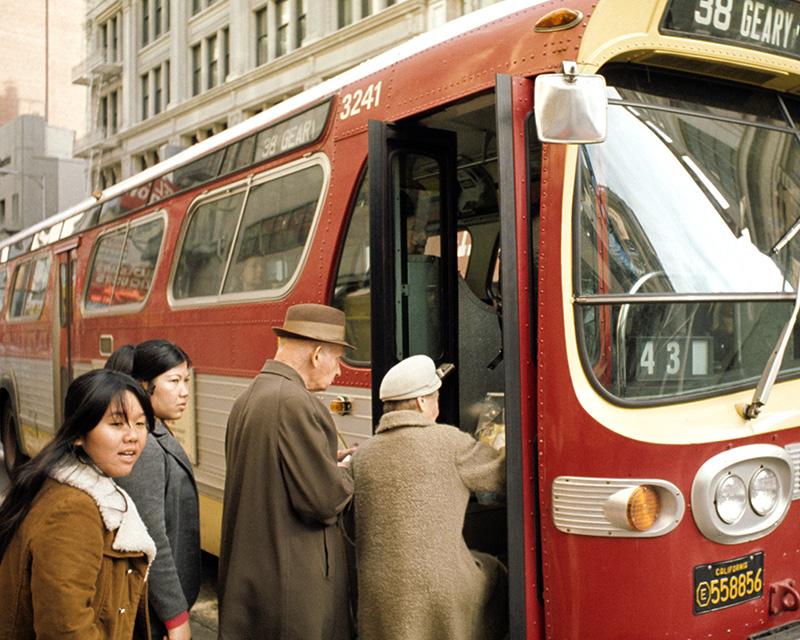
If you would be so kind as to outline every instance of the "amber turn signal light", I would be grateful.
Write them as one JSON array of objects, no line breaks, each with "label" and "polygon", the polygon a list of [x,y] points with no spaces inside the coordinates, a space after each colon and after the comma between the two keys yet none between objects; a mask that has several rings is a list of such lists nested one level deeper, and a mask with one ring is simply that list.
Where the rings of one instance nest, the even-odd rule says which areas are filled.
[{"label": "amber turn signal light", "polygon": [[639,531],[645,531],[651,528],[657,520],[661,511],[661,505],[658,493],[651,487],[647,485],[641,485],[634,490],[628,498],[627,507],[627,521],[631,529]]},{"label": "amber turn signal light", "polygon": [[551,11],[540,18],[536,23],[534,28],[535,32],[549,32],[569,29],[579,24],[583,18],[583,13],[577,10],[562,8]]}]

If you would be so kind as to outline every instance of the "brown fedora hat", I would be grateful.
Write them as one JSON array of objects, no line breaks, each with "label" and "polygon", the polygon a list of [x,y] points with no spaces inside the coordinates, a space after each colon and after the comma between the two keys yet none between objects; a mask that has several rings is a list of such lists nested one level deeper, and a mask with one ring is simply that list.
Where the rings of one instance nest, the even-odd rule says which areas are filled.
[{"label": "brown fedora hat", "polygon": [[287,310],[283,327],[273,327],[274,333],[281,337],[298,338],[339,345],[350,348],[355,348],[344,340],[345,330],[345,314],[341,310],[325,305],[310,303],[292,305]]}]

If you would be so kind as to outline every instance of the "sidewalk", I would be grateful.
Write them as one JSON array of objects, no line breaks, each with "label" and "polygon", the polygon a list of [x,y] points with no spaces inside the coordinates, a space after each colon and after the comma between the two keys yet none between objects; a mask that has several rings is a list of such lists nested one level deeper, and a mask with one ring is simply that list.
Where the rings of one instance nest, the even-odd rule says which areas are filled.
[{"label": "sidewalk", "polygon": [[217,565],[217,558],[203,552],[203,566],[202,571],[203,579],[199,596],[190,613],[190,622],[193,640],[216,640],[218,628],[218,603],[216,595]]}]

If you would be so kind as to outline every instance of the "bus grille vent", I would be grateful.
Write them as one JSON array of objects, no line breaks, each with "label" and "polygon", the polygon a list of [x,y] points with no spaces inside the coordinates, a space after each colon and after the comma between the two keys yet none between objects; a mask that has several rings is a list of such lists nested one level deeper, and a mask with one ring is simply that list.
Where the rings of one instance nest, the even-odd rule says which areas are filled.
[{"label": "bus grille vent", "polygon": [[792,444],[786,445],[785,449],[789,454],[792,460],[793,476],[793,484],[792,499],[795,500],[800,499],[800,443],[794,443]]}]

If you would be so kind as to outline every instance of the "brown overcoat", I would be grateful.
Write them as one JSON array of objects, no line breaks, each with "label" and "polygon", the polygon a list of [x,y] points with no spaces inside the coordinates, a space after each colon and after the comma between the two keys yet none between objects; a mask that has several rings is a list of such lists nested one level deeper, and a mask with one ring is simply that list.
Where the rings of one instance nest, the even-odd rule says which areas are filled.
[{"label": "brown overcoat", "polygon": [[148,562],[155,554],[155,546],[142,523],[130,498],[115,488],[113,482],[83,464],[62,481],[47,479],[4,554],[0,569],[0,640],[128,640],[132,637],[137,611],[145,590]]},{"label": "brown overcoat", "polygon": [[228,420],[226,439],[226,474],[219,569],[219,636],[221,640],[335,640],[351,638],[345,541],[337,521],[352,497],[352,478],[336,461],[337,439],[334,423],[327,409],[306,389],[300,375],[288,365],[268,360],[261,372],[235,402]]},{"label": "brown overcoat", "polygon": [[358,640],[483,640],[504,638],[507,631],[506,594],[506,568],[494,557],[468,550],[462,535],[465,511],[471,491],[502,492],[505,478],[505,456],[452,426],[437,424],[418,412],[405,410],[387,413],[381,418],[375,436],[362,445],[353,456],[352,469],[355,481],[354,497],[358,575]]}]

